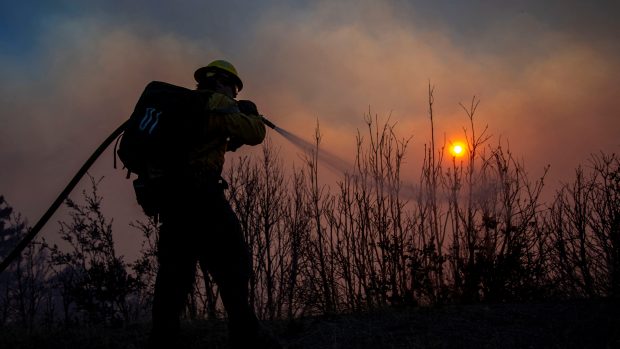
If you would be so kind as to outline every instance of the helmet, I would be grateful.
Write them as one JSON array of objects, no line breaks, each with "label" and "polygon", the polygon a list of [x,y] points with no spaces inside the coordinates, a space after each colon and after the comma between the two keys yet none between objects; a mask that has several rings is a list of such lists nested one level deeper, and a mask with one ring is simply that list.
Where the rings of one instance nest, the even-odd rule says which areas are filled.
[{"label": "helmet", "polygon": [[195,80],[199,83],[203,81],[208,77],[213,76],[218,73],[223,73],[232,79],[239,92],[243,88],[243,84],[241,80],[238,75],[236,68],[229,62],[224,60],[215,60],[207,65],[198,69],[194,72],[194,76]]}]

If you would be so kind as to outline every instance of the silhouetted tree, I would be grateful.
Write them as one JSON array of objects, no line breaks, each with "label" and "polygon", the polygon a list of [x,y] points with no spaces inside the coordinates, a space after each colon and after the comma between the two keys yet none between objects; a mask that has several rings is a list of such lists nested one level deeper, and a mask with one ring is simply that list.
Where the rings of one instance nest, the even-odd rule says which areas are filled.
[{"label": "silhouetted tree", "polygon": [[[37,319],[43,319],[44,315],[53,314],[53,304],[49,298],[47,280],[50,271],[47,261],[47,255],[43,245],[36,240],[23,250],[21,254],[0,276],[0,323],[16,322],[25,328],[33,328]],[[20,215],[15,213],[2,196],[0,196],[0,258],[5,258],[9,253],[25,235],[27,231],[26,224],[22,219]]]},{"label": "silhouetted tree", "polygon": [[618,296],[620,277],[620,162],[616,155],[602,153],[591,157],[589,170],[580,167],[576,169],[574,181],[563,186],[558,192],[550,208],[545,221],[551,237],[549,241],[552,250],[550,265],[550,273],[564,295],[573,297]]},{"label": "silhouetted tree", "polygon": [[140,253],[138,259],[129,265],[133,273],[134,289],[130,299],[135,305],[132,317],[136,319],[146,318],[150,318],[154,290],[154,286],[158,268],[156,253],[159,233],[159,224],[151,216],[144,221],[138,221],[129,224],[141,232],[143,238],[141,244]]},{"label": "silhouetted tree", "polygon": [[[67,248],[61,248],[56,244],[50,247],[52,264],[56,273],[55,280],[61,289],[64,305],[65,321],[69,322],[74,319],[81,319],[94,323],[108,323],[129,322],[131,313],[129,299],[131,294],[137,289],[138,283],[135,277],[129,274],[122,256],[117,256],[114,246],[112,226],[101,212],[102,199],[97,190],[98,181],[90,176],[91,186],[90,192],[82,191],[83,205],[68,198],[66,204],[69,209],[70,222],[60,222],[59,236],[67,243]],[[75,313],[71,307],[75,305]]]}]

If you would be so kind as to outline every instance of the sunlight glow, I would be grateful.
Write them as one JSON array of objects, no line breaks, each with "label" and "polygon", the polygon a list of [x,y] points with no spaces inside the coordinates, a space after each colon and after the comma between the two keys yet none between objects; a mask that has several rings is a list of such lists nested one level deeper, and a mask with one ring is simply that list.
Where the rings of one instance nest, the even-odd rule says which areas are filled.
[{"label": "sunlight glow", "polygon": [[464,155],[465,153],[465,148],[461,143],[455,142],[457,143],[453,143],[450,148],[450,153],[455,157],[460,157]]}]

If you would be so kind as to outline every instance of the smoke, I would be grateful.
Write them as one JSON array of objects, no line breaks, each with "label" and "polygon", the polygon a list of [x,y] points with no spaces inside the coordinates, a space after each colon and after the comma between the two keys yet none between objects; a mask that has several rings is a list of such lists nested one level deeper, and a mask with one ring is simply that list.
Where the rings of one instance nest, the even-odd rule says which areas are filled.
[{"label": "smoke", "polygon": [[412,151],[419,151],[429,137],[426,94],[429,81],[435,88],[435,117],[437,136],[455,140],[463,137],[463,127],[469,123],[458,103],[467,103],[474,94],[482,100],[475,124],[481,129],[487,124],[495,138],[509,139],[514,152],[521,155],[536,176],[548,164],[552,164],[552,181],[568,174],[591,153],[603,149],[618,149],[613,132],[620,127],[620,118],[609,117],[618,114],[620,108],[611,94],[619,92],[614,80],[620,73],[616,50],[601,41],[581,40],[571,32],[555,28],[535,14],[495,12],[498,17],[486,19],[484,9],[479,7],[475,36],[464,39],[441,25],[403,19],[408,11],[391,3],[381,6],[364,2],[345,11],[341,3],[330,5],[322,2],[299,15],[273,10],[264,15],[255,33],[252,60],[255,67],[269,67],[248,72],[255,86],[247,91],[262,109],[284,128],[305,136],[309,136],[313,120],[320,119],[325,134],[324,145],[344,158],[352,157],[354,130],[361,125],[363,112],[370,106],[374,112],[398,121],[400,129],[416,136]]},{"label": "smoke", "polygon": [[[468,122],[459,105],[477,95],[481,100],[476,125],[488,128],[498,138],[509,139],[514,154],[522,154],[529,169],[541,169],[550,162],[555,180],[571,174],[576,165],[598,150],[617,151],[620,107],[617,101],[620,65],[615,12],[604,6],[565,1],[542,6],[531,0],[507,7],[479,1],[468,7],[447,0],[430,3],[416,1],[301,1],[297,2],[232,0],[220,5],[191,0],[184,5],[162,2],[108,0],[79,3],[69,11],[66,6],[7,3],[0,5],[0,26],[13,26],[0,32],[0,193],[27,217],[38,217],[94,148],[129,115],[142,89],[150,80],[161,80],[192,88],[192,71],[212,59],[225,58],[235,63],[245,82],[241,98],[255,101],[261,113],[272,116],[275,124],[303,138],[311,138],[314,120],[321,119],[323,138],[322,149],[330,151],[320,159],[342,173],[351,165],[337,159],[352,159],[356,133],[368,108],[381,116],[390,115],[404,134],[414,136],[409,163],[414,165],[429,137],[426,94],[429,82],[435,86],[436,137],[459,138]],[[111,154],[106,154],[93,170],[94,176],[107,175],[105,194],[113,210],[138,215],[128,183],[111,168]],[[406,173],[413,178],[417,173],[413,165]]]}]

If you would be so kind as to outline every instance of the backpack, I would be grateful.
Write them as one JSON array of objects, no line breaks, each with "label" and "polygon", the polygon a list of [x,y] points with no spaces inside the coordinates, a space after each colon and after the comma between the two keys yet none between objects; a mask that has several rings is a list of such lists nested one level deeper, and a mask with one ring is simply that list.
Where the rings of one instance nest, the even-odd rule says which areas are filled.
[{"label": "backpack", "polygon": [[196,91],[163,82],[153,81],[146,86],[126,124],[126,128],[119,142],[117,151],[118,157],[128,172],[127,179],[132,172],[139,176],[133,182],[134,188],[138,202],[148,216],[157,216],[163,203],[162,192],[163,181],[167,174],[177,166],[181,166],[184,158],[183,151],[186,147],[195,119],[205,117],[205,95]]}]

